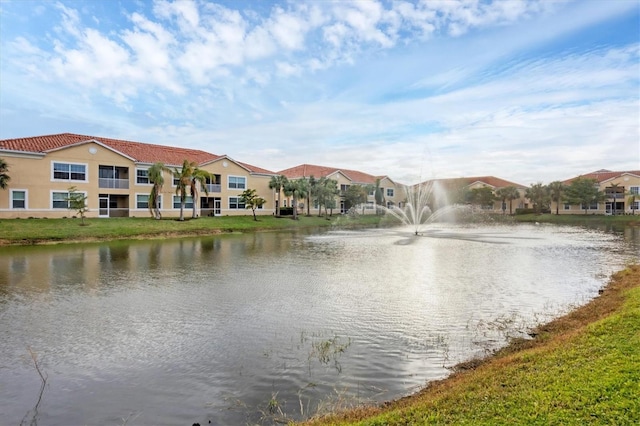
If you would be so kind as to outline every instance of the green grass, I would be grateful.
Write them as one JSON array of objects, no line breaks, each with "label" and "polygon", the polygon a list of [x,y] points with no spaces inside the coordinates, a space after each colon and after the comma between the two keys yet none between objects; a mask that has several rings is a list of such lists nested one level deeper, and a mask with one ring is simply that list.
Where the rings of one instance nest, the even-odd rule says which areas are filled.
[{"label": "green grass", "polygon": [[640,265],[635,265],[617,274],[603,295],[568,315],[540,328],[540,335],[535,340],[515,344],[483,363],[475,369],[456,373],[450,378],[433,384],[420,393],[384,407],[365,408],[308,423],[316,425],[338,425],[355,424],[365,426],[444,424],[467,425],[501,425],[511,424],[542,425],[640,425]]},{"label": "green grass", "polygon": [[542,214],[540,215],[530,214],[524,215],[514,215],[513,219],[518,222],[532,222],[587,226],[619,226],[640,225],[640,214],[636,215],[619,215],[615,216],[574,214],[568,215]]},{"label": "green grass", "polygon": [[383,219],[378,216],[358,216],[354,218],[342,215],[335,215],[327,218],[314,216],[309,217],[301,215],[297,221],[289,217],[278,218],[271,216],[258,216],[258,221],[254,221],[252,216],[203,217],[182,222],[172,219],[155,220],[151,218],[95,218],[85,219],[85,226],[81,226],[81,219],[0,219],[0,244],[33,244],[65,242],[164,237],[175,237],[213,234],[223,232],[237,232],[335,226],[345,227],[358,226],[377,226]]}]

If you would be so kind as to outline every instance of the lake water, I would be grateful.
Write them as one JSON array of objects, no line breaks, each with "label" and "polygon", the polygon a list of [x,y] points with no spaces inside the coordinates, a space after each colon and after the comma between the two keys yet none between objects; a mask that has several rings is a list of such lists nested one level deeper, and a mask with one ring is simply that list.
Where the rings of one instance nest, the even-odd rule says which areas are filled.
[{"label": "lake water", "polygon": [[[530,325],[545,321],[593,298],[614,272],[640,257],[640,229],[631,227],[620,233],[549,225],[490,226],[434,225],[421,237],[412,237],[412,229],[378,229],[354,231],[271,232],[159,241],[144,241],[35,247],[0,247],[0,416],[2,424],[79,425],[190,425],[194,423],[222,425],[271,424],[280,418],[299,419],[332,409],[399,398],[451,373],[447,367],[502,346],[508,336],[522,335]],[[46,380],[44,390],[30,350]]]}]

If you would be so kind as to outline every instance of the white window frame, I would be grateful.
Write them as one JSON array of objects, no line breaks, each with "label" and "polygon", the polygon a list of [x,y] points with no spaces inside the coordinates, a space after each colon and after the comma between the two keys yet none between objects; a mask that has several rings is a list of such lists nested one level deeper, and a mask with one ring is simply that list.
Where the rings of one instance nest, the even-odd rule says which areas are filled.
[{"label": "white window frame", "polygon": [[[242,203],[241,201],[241,197],[239,196],[231,196],[229,197],[228,198],[228,205],[230,210],[245,210],[246,208],[246,203]],[[237,207],[232,207],[232,199],[234,199],[237,201],[234,203]]]},{"label": "white window frame", "polygon": [[[26,189],[21,189],[15,188],[17,189],[10,189],[10,198],[9,202],[10,202],[9,208],[13,210],[27,210],[28,208],[28,190]],[[14,207],[14,193],[16,192],[20,192],[24,193],[24,207]]]},{"label": "white window frame", "polygon": [[571,210],[571,205],[568,203],[564,203],[563,205],[563,209],[566,210]]},{"label": "white window frame", "polygon": [[[135,170],[135,184],[138,185],[153,185],[149,180],[148,172],[148,168],[140,168],[136,167]],[[142,183],[138,181],[139,176],[138,175],[138,171],[146,171],[147,173],[146,175],[147,181],[146,183]]]},{"label": "white window frame", "polygon": [[[234,190],[243,190],[247,189],[247,177],[245,176],[229,175],[227,177],[227,189]],[[234,187],[231,186],[231,181],[232,177],[234,179],[241,179],[244,181],[242,185],[243,186],[238,186],[238,182],[236,182],[236,186]]]},{"label": "white window frame", "polygon": [[[88,164],[86,163],[64,162],[62,161],[51,161],[51,182],[88,182]],[[55,164],[62,164],[71,166],[75,165],[84,167],[84,173],[85,179],[83,180],[75,179],[71,179],[71,168],[69,168],[69,179],[65,179],[55,178]]]},{"label": "white window frame", "polygon": [[[147,193],[136,193],[135,196],[135,201],[136,209],[148,209],[149,207],[149,194]],[[141,207],[140,205],[139,198],[137,198],[141,196],[146,197],[146,205],[145,207]]]},{"label": "white window frame", "polygon": [[640,186],[630,186],[629,189],[629,194],[632,195],[640,195]]},{"label": "white window frame", "polygon": [[[180,196],[178,195],[173,195],[172,202],[172,207],[175,211],[180,209]],[[192,196],[188,195],[186,197],[185,205],[185,209],[193,209],[193,201]]]},{"label": "white window frame", "polygon": [[[51,190],[50,193],[50,206],[51,210],[55,211],[64,210],[68,210],[70,209],[69,205],[70,201],[69,200],[65,201],[67,202],[67,206],[65,208],[59,207],[54,207],[53,202],[54,202],[53,198],[53,194],[56,193],[61,193],[66,194],[66,198],[68,198],[70,194],[69,191],[59,190]],[[86,197],[88,192],[84,191],[76,191],[77,194],[81,194]]]},{"label": "white window frame", "polygon": [[394,189],[392,188],[387,188],[386,191],[387,197],[394,197]]}]

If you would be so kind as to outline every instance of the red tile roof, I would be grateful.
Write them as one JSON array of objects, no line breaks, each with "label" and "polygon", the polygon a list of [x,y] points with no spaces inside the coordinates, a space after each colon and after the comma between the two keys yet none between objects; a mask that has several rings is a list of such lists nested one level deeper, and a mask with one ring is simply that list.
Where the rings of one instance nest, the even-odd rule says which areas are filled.
[{"label": "red tile roof", "polygon": [[563,181],[564,184],[570,184],[574,180],[579,178],[594,179],[599,183],[618,177],[623,174],[631,174],[640,177],[640,170],[622,171],[614,171],[606,170],[602,169],[594,172],[589,173],[572,178]]},{"label": "red tile roof", "polygon": [[[12,139],[0,140],[0,150],[7,150],[37,153],[44,153],[91,141],[96,141],[140,163],[150,163],[161,162],[169,166],[181,166],[185,159],[195,162],[199,165],[221,158],[221,156],[213,154],[200,150],[144,143],[115,139],[67,133]],[[252,172],[274,174],[268,170],[237,162]]]},{"label": "red tile roof", "polygon": [[526,186],[499,178],[492,176],[482,176],[478,177],[466,177],[446,179],[433,179],[429,182],[438,182],[440,185],[453,187],[458,186],[468,186],[474,183],[479,182],[495,188],[501,188],[511,186],[521,189],[527,188]]},{"label": "red tile roof", "polygon": [[316,178],[326,177],[339,172],[349,178],[353,183],[360,184],[375,184],[376,179],[385,177],[378,177],[358,171],[349,169],[331,167],[306,164],[302,164],[279,172],[277,174],[285,176],[290,179],[307,178],[313,176]]}]

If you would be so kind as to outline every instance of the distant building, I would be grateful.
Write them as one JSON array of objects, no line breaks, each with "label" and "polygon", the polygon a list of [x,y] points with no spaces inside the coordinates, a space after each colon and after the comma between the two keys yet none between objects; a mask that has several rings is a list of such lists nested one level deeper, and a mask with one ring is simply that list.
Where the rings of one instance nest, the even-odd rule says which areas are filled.
[{"label": "distant building", "polygon": [[[389,208],[405,200],[404,186],[396,183],[387,176],[377,176],[354,170],[349,169],[307,164],[302,164],[276,173],[285,176],[290,180],[315,178],[314,179],[326,178],[336,180],[339,193],[336,197],[336,212],[347,213],[348,207],[345,203],[345,191],[352,185],[360,185],[367,189],[368,196],[367,203],[356,208],[360,213],[371,214],[376,213],[375,187],[379,187],[382,193],[383,199],[382,206]],[[311,214],[319,214],[319,204],[312,200],[309,210]],[[306,212],[306,200],[297,200],[299,209]],[[291,206],[292,199],[283,198],[283,207]]]},{"label": "distant building", "polygon": [[[65,133],[59,134],[13,139],[0,140],[0,155],[8,164],[10,180],[7,190],[0,191],[0,218],[50,217],[55,218],[74,215],[68,208],[69,187],[75,186],[78,192],[86,195],[89,210],[86,217],[114,217],[149,216],[148,199],[152,187],[147,172],[150,166],[159,161],[172,169],[181,169],[184,159],[196,163],[197,167],[211,173],[213,177],[206,182],[208,194],[200,190],[196,202],[198,216],[247,215],[246,210],[239,197],[246,188],[256,189],[258,195],[268,200],[264,208],[258,210],[257,214],[273,214],[275,206],[273,192],[268,186],[270,178],[274,175],[272,171],[237,161],[224,155],[217,155],[199,150],[150,144],[92,136]],[[171,173],[165,173],[163,189],[158,202],[162,215],[168,217],[179,216],[180,198],[176,193],[176,183]],[[194,200],[189,195],[184,215],[190,218]]]},{"label": "distant building", "polygon": [[[585,207],[588,214],[640,214],[640,170],[622,171],[612,171],[603,169],[568,179],[562,182],[566,186],[570,185],[573,180],[580,178],[593,179],[596,183],[599,190],[605,194],[604,202],[595,202],[587,206],[579,205],[571,205],[565,201],[561,202],[558,210],[559,214],[585,214]],[[552,211],[557,210],[555,201],[552,205]]]},{"label": "distant building", "polygon": [[473,177],[465,177],[445,179],[434,179],[427,182],[439,187],[447,197],[446,204],[466,203],[470,201],[467,198],[469,193],[475,189],[489,188],[495,196],[497,190],[508,187],[515,187],[519,193],[519,197],[513,200],[506,200],[504,205],[502,199],[498,198],[489,203],[480,206],[484,211],[495,213],[509,213],[511,208],[513,214],[518,209],[529,208],[529,200],[525,198],[525,193],[528,187],[517,183],[512,182],[493,176],[475,176]]}]

